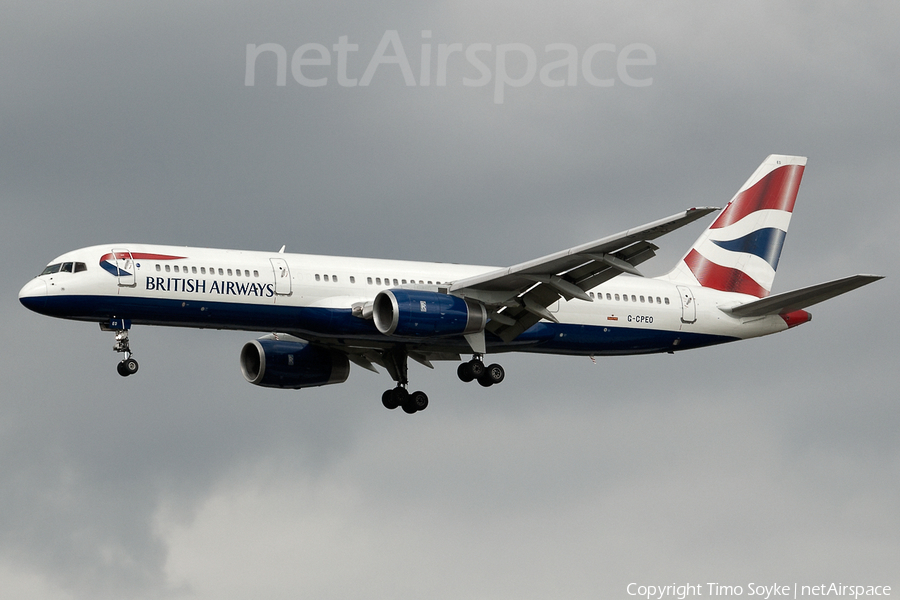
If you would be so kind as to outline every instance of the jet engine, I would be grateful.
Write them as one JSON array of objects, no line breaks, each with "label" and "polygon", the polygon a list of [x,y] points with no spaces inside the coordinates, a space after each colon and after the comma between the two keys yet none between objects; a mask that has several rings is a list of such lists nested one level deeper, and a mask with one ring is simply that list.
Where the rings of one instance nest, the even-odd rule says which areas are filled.
[{"label": "jet engine", "polygon": [[410,336],[443,336],[475,333],[483,330],[487,322],[487,313],[485,307],[478,302],[446,294],[421,290],[392,289],[379,292],[374,301],[373,308],[373,319],[378,330],[385,335]]},{"label": "jet engine", "polygon": [[253,384],[266,387],[296,389],[342,383],[349,377],[349,362],[346,355],[302,341],[291,341],[261,338],[245,343],[240,354],[240,363],[242,372],[246,380]]}]

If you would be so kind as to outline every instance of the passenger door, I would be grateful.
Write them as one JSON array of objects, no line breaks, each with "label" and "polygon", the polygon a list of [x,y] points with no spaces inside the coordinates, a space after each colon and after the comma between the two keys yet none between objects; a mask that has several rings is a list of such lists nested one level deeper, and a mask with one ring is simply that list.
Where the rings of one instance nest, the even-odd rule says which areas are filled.
[{"label": "passenger door", "polygon": [[118,285],[121,287],[136,287],[135,263],[132,254],[129,250],[121,248],[112,248],[113,259],[112,262],[116,266],[116,270],[118,279]]},{"label": "passenger door", "polygon": [[695,299],[690,288],[685,286],[676,286],[680,294],[682,306],[682,315],[681,322],[688,324],[693,323],[697,320],[696,313],[696,306]]},{"label": "passenger door", "polygon": [[292,294],[291,281],[291,277],[288,265],[286,260],[282,258],[269,258],[272,265],[275,282],[275,294],[278,295],[288,296]]}]

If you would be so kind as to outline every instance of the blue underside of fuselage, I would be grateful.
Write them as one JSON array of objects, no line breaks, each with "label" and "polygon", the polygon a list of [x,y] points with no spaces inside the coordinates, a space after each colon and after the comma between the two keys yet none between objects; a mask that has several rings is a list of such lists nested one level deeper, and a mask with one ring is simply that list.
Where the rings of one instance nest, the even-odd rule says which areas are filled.
[{"label": "blue underside of fuselage", "polygon": [[[470,352],[469,346],[461,336],[418,338],[389,337],[378,332],[372,321],[354,317],[349,309],[340,309],[217,302],[198,302],[118,296],[43,296],[21,299],[22,304],[33,311],[53,317],[103,323],[113,318],[128,319],[134,324],[270,332],[285,332],[300,336],[393,343],[417,344],[459,353]],[[616,355],[666,352],[719,344],[739,339],[734,337],[647,328],[548,323],[542,322],[533,326],[511,342],[506,342],[489,333],[485,334],[489,352],[518,351],[580,355]]]}]

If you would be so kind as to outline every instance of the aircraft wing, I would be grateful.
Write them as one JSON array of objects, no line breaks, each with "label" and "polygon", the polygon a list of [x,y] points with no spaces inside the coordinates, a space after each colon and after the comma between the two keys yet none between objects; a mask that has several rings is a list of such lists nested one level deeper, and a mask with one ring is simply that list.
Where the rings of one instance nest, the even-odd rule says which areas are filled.
[{"label": "aircraft wing", "polygon": [[586,291],[624,272],[641,276],[635,266],[654,256],[658,247],[650,241],[686,225],[719,209],[715,207],[698,207],[604,238],[510,267],[454,282],[449,290],[452,294],[480,301],[488,307],[490,320],[486,329],[506,341],[510,341],[542,319],[556,320],[547,308],[561,298],[568,300],[575,298],[592,301]]},{"label": "aircraft wing", "polygon": [[724,310],[739,317],[752,317],[768,315],[785,314],[808,307],[868,284],[883,278],[883,276],[859,274],[828,282],[770,296],[733,307],[725,308]]}]

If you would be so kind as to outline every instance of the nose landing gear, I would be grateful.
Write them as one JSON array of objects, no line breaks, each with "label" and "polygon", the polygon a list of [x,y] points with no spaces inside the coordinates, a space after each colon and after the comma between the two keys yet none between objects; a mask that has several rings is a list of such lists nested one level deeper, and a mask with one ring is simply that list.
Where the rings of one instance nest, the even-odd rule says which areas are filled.
[{"label": "nose landing gear", "polygon": [[113,348],[115,352],[123,353],[124,357],[117,365],[117,372],[124,377],[135,374],[139,368],[138,362],[133,357],[130,347],[128,333],[130,326],[130,321],[122,319],[113,319],[108,322],[99,324],[102,331],[115,331],[115,344]]}]

